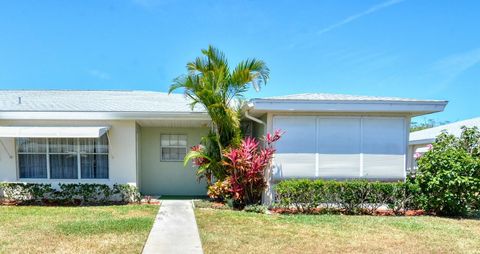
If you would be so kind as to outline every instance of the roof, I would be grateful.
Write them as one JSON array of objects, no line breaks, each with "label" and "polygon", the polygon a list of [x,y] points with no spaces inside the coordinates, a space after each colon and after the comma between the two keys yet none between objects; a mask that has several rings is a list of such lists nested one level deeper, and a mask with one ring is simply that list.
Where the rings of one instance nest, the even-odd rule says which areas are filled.
[{"label": "roof", "polygon": [[415,144],[428,144],[434,142],[436,137],[443,131],[445,131],[458,137],[460,136],[462,131],[460,128],[464,126],[469,127],[473,127],[475,126],[480,128],[480,117],[476,117],[478,118],[474,118],[456,122],[427,129],[417,131],[410,133],[409,143],[412,145]]},{"label": "roof", "polygon": [[[0,90],[0,119],[134,119],[177,119],[181,118],[187,120],[194,119],[209,120],[206,110],[200,105],[196,105],[193,110],[188,103],[192,102],[182,94],[172,94],[150,91],[60,90]],[[249,110],[260,112],[290,111],[311,112],[391,112],[407,114],[413,116],[442,111],[448,101],[405,99],[401,98],[345,95],[333,94],[296,94],[292,95],[265,98],[258,98],[250,100],[248,104]]]},{"label": "roof", "polygon": [[277,96],[264,98],[257,98],[260,100],[284,100],[307,101],[366,101],[389,102],[446,102],[439,100],[426,100],[406,98],[394,97],[386,97],[368,96],[358,95],[338,94],[316,93],[304,93],[302,94],[294,94],[281,96]]},{"label": "roof", "polygon": [[199,104],[192,110],[189,104],[190,101],[181,94],[171,94],[159,92],[147,91],[131,91],[77,90],[0,90],[0,111],[21,111],[26,112],[31,111],[36,112],[74,112],[181,112],[185,113],[196,112],[206,112]]},{"label": "roof", "polygon": [[355,95],[336,94],[314,93],[306,93],[304,94],[298,94],[261,98],[256,98],[249,101],[248,108],[255,114],[261,114],[267,112],[346,112],[369,113],[398,113],[413,116],[421,115],[443,111],[448,102],[444,100],[430,100],[390,97],[363,96]]}]

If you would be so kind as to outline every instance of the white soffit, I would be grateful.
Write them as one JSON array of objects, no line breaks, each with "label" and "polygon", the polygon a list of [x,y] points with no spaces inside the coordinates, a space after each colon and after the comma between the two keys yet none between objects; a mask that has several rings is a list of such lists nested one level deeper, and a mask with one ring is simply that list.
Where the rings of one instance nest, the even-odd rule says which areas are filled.
[{"label": "white soffit", "polygon": [[103,135],[108,131],[110,127],[106,126],[84,127],[59,126],[51,127],[25,126],[0,126],[0,137],[20,137],[43,138],[97,138]]},{"label": "white soffit", "polygon": [[429,151],[431,149],[428,147],[422,147],[418,148],[414,151],[417,153],[425,153]]}]

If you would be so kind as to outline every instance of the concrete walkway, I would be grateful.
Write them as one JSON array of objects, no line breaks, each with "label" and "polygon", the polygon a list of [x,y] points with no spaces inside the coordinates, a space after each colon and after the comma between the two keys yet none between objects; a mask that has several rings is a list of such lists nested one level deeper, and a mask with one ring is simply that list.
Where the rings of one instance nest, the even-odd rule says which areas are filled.
[{"label": "concrete walkway", "polygon": [[162,253],[181,254],[185,253],[192,254],[202,254],[203,252],[197,226],[194,214],[192,200],[162,200],[161,205],[153,226],[143,250],[144,254]]}]

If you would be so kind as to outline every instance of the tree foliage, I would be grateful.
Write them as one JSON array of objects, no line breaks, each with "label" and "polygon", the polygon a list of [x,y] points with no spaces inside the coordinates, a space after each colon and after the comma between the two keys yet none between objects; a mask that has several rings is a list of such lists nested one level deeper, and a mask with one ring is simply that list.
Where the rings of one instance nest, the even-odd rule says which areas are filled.
[{"label": "tree foliage", "polygon": [[437,121],[433,119],[427,119],[429,120],[425,120],[422,122],[412,122],[410,128],[410,132],[418,131],[421,130],[431,128],[438,126],[443,125],[450,123],[450,121]]},{"label": "tree foliage", "polygon": [[[269,70],[263,61],[255,59],[247,59],[240,62],[235,67],[231,68],[224,53],[213,46],[209,46],[208,49],[202,49],[202,54],[193,61],[188,63],[186,67],[187,73],[176,78],[170,88],[170,93],[178,89],[183,89],[184,94],[192,100],[191,104],[192,108],[198,104],[203,106],[206,110],[211,118],[213,126],[213,132],[202,140],[203,150],[195,151],[195,155],[187,156],[190,159],[196,157],[204,156],[208,157],[209,162],[203,165],[200,175],[212,175],[219,179],[225,178],[226,174],[224,167],[219,166],[222,158],[222,150],[227,147],[232,146],[238,146],[241,140],[240,121],[235,105],[244,98],[244,93],[252,86],[257,90],[266,83],[269,77]],[[212,146],[214,142],[217,147]]]},{"label": "tree foliage", "polygon": [[476,127],[472,128],[463,127],[462,135],[458,138],[447,133],[443,133],[439,135],[433,145],[432,149],[424,154],[418,161],[419,169],[416,180],[421,190],[423,204],[426,209],[441,215],[455,216],[459,215],[461,216],[469,214],[473,210],[478,209],[480,198],[480,158],[479,154],[480,136],[480,132]]}]

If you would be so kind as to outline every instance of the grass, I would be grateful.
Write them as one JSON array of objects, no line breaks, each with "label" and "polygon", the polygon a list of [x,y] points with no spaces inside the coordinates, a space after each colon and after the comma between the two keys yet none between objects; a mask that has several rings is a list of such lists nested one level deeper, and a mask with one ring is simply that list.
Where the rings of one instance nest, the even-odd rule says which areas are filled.
[{"label": "grass", "polygon": [[414,217],[349,216],[341,215],[266,215],[227,210],[207,209],[197,208],[195,212],[205,254],[214,253],[285,253],[293,254],[300,253],[480,253],[480,220],[468,219],[452,219],[426,216]]},{"label": "grass", "polygon": [[0,253],[140,253],[152,226],[159,206],[141,205],[127,205],[125,206],[66,207],[22,206],[0,206]]}]

